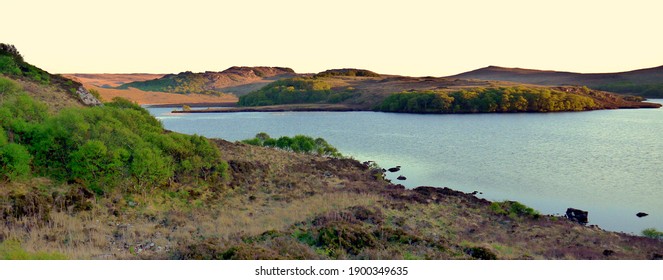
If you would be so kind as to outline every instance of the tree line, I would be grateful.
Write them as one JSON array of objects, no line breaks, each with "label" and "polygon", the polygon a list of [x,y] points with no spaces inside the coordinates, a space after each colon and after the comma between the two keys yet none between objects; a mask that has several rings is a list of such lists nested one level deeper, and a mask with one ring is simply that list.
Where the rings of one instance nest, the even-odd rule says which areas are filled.
[{"label": "tree line", "polygon": [[333,91],[330,84],[322,80],[313,78],[289,78],[279,80],[269,84],[258,90],[239,97],[238,106],[262,106],[286,104],[316,103],[320,102],[337,103],[357,95],[352,87],[341,91]]},{"label": "tree line", "polygon": [[499,112],[542,112],[579,111],[597,109],[597,105],[592,98],[576,94],[544,88],[506,87],[497,87],[495,88],[479,88],[453,92],[435,91],[406,91],[389,95],[381,104],[376,106],[375,110],[387,112],[430,113],[476,113]]}]

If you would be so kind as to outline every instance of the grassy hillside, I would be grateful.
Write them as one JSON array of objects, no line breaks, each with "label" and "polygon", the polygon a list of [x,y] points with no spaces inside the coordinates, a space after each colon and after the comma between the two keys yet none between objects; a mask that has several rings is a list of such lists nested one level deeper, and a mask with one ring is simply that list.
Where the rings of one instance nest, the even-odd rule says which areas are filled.
[{"label": "grassy hillside", "polygon": [[507,81],[531,84],[554,86],[572,85],[587,86],[594,89],[653,98],[663,98],[663,66],[626,72],[586,74],[568,72],[548,71],[514,68],[508,68],[493,66],[483,68],[452,76],[449,78],[473,79]]},{"label": "grassy hillside", "polygon": [[69,107],[84,106],[76,92],[82,85],[79,83],[58,75],[53,75],[35,66],[25,62],[18,50],[12,45],[4,44],[0,44],[0,84],[0,92],[2,87],[17,87],[33,98],[49,104],[49,110],[56,111]]},{"label": "grassy hillside", "polygon": [[292,69],[279,67],[232,67],[221,72],[214,72],[194,73],[189,71],[176,74],[170,74],[156,79],[126,83],[117,87],[117,89],[123,89],[136,88],[145,91],[150,91],[165,92],[183,94],[188,94],[192,93],[218,95],[225,93],[232,93],[241,95],[240,87],[249,84],[266,84],[281,77],[290,77],[296,75]]}]

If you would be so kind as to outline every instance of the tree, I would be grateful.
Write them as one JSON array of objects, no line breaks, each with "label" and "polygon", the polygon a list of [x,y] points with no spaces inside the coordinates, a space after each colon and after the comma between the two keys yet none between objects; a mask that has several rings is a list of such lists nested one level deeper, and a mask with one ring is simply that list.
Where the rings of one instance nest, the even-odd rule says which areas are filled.
[{"label": "tree", "polygon": [[147,146],[137,147],[133,154],[130,169],[130,170],[138,185],[137,189],[145,192],[147,187],[151,187],[153,188],[161,185],[173,176],[172,159],[162,155],[160,151],[154,149]]}]

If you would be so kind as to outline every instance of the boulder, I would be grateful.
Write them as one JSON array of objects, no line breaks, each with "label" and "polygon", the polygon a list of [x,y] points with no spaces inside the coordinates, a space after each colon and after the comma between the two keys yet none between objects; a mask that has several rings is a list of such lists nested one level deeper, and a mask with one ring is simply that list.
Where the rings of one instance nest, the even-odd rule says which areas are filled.
[{"label": "boulder", "polygon": [[397,166],[395,167],[389,168],[388,171],[391,172],[396,172],[400,171],[401,166]]},{"label": "boulder", "polygon": [[569,220],[577,222],[580,224],[585,225],[588,223],[588,211],[584,211],[579,209],[572,208],[568,208],[566,212],[566,216]]},{"label": "boulder", "polygon": [[77,89],[76,93],[83,104],[90,106],[99,106],[104,105],[86,89],[82,86],[81,86]]},{"label": "boulder", "polygon": [[397,180],[406,180],[407,178],[405,176],[401,175],[397,177]]},{"label": "boulder", "polygon": [[635,215],[640,218],[650,215],[649,214],[642,212],[640,212]]}]

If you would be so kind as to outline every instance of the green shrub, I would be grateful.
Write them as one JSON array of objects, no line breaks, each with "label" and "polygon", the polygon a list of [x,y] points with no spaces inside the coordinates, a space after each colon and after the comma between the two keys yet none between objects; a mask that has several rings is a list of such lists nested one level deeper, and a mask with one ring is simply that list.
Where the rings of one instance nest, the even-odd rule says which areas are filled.
[{"label": "green shrub", "polygon": [[492,202],[490,206],[491,211],[499,215],[507,215],[512,218],[521,217],[528,217],[536,219],[540,218],[540,213],[537,211],[523,204],[516,201],[504,201],[502,202]]},{"label": "green shrub", "polygon": [[63,260],[67,259],[66,256],[60,253],[40,252],[32,253],[28,252],[20,246],[20,242],[13,240],[4,240],[0,245],[0,260]]},{"label": "green shrub", "polygon": [[655,239],[663,239],[663,232],[656,230],[658,229],[652,228],[648,228],[642,231],[643,236],[644,236]]},{"label": "green shrub", "polygon": [[140,106],[123,99],[117,99],[102,107],[74,108],[64,109],[54,116],[48,116],[46,106],[24,95],[20,95],[0,105],[0,125],[3,129],[1,143],[9,142],[4,132],[11,130],[15,144],[3,145],[2,168],[9,180],[28,175],[31,157],[35,174],[59,180],[77,182],[100,194],[121,185],[126,186],[133,185],[135,190],[143,192],[163,185],[168,182],[191,183],[221,182],[227,178],[227,163],[220,159],[219,149],[204,137],[184,135],[175,133],[165,133],[161,123]]},{"label": "green shrub", "polygon": [[102,100],[101,95],[99,91],[95,89],[89,89],[88,92],[98,100]]},{"label": "green shrub", "polygon": [[10,143],[0,147],[0,177],[6,180],[13,181],[27,177],[30,173],[30,164],[32,158],[27,149],[23,145],[12,143]]},{"label": "green shrub", "polygon": [[9,79],[2,77],[0,77],[0,102],[1,102],[7,97],[13,95],[22,91],[22,89],[20,85],[19,85],[15,82]]},{"label": "green shrub", "polygon": [[277,139],[272,138],[266,133],[262,132],[257,134],[254,138],[243,140],[240,142],[247,144],[256,146],[273,147],[280,149],[299,153],[316,154],[321,156],[342,157],[342,154],[334,147],[322,138],[318,138],[314,139],[311,137],[303,135],[297,135],[293,137],[284,136]]},{"label": "green shrub", "polygon": [[22,73],[20,69],[13,58],[10,56],[4,55],[0,55],[0,73],[12,75],[19,75]]}]

